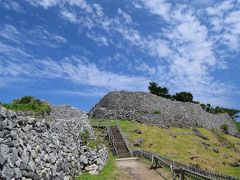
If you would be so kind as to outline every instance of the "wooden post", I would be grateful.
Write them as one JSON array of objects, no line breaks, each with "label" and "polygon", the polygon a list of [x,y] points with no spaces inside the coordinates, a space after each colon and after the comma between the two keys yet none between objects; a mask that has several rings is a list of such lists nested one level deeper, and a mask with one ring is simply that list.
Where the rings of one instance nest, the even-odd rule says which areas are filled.
[{"label": "wooden post", "polygon": [[153,166],[157,166],[154,164],[156,163],[156,159],[155,156],[152,156],[151,165],[149,169],[154,169],[155,167]]},{"label": "wooden post", "polygon": [[162,167],[160,163],[159,164],[159,160],[156,156],[152,156],[151,165],[149,169],[158,169],[156,168]]},{"label": "wooden post", "polygon": [[175,177],[174,175],[173,180],[176,180],[177,176],[177,174],[175,174]]},{"label": "wooden post", "polygon": [[185,171],[182,169],[180,169],[180,180],[184,180],[185,177],[184,173],[185,175]]}]

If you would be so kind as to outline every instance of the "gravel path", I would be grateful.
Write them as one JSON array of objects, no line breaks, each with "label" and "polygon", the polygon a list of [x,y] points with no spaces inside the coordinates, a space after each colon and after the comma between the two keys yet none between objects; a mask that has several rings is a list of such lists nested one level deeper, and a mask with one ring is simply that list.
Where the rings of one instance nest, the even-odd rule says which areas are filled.
[{"label": "gravel path", "polygon": [[153,170],[149,170],[149,166],[138,160],[119,160],[121,161],[116,161],[116,166],[120,171],[124,173],[124,178],[130,180],[165,180],[171,178],[171,174],[165,170],[161,168],[157,169],[157,171]]}]

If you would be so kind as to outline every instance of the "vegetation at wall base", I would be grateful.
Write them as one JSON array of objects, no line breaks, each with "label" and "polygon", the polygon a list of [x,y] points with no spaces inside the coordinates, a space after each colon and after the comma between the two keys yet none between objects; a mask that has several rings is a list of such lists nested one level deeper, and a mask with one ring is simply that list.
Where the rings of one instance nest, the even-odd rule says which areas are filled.
[{"label": "vegetation at wall base", "polygon": [[12,100],[14,101],[10,104],[3,104],[1,105],[7,109],[9,109],[15,111],[25,111],[32,112],[36,113],[37,116],[44,116],[44,114],[49,114],[51,111],[51,106],[47,103],[40,100],[34,97],[30,96],[25,96],[23,97],[18,99]]},{"label": "vegetation at wall base", "polygon": [[81,180],[110,180],[115,179],[118,175],[119,177],[119,173],[115,171],[117,170],[116,169],[115,165],[116,157],[114,155],[110,154],[109,155],[107,162],[107,163],[104,168],[100,173],[99,175],[92,175],[86,172],[84,172],[76,179]]}]

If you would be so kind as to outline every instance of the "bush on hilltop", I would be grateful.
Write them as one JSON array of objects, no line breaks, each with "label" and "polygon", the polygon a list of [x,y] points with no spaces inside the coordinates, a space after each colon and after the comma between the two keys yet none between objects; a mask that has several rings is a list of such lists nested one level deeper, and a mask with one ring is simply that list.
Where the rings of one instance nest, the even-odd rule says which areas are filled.
[{"label": "bush on hilltop", "polygon": [[41,101],[41,100],[31,96],[24,96],[24,97],[17,99],[13,100],[11,104],[3,104],[1,105],[7,109],[9,109],[15,111],[26,111],[35,112],[37,116],[44,116],[44,114],[49,114],[51,112],[51,108],[49,104],[47,102]]}]

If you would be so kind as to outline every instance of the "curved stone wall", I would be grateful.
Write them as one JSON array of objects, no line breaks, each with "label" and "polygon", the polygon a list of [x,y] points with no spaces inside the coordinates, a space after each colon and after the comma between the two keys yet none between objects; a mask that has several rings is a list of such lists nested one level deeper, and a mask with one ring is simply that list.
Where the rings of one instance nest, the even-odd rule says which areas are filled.
[{"label": "curved stone wall", "polygon": [[125,119],[132,120],[143,123],[152,125],[156,125],[162,127],[168,127],[172,126],[177,127],[205,127],[209,129],[216,129],[220,130],[220,126],[223,124],[227,124],[229,128],[229,133],[235,135],[237,134],[237,130],[235,125],[233,121],[228,114],[212,114],[207,112],[203,110],[199,104],[190,103],[174,101],[164,98],[148,93],[138,92],[134,92],[116,91],[108,94],[103,97],[88,114],[92,117],[102,118]]}]

